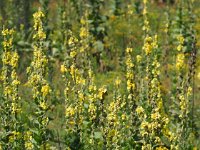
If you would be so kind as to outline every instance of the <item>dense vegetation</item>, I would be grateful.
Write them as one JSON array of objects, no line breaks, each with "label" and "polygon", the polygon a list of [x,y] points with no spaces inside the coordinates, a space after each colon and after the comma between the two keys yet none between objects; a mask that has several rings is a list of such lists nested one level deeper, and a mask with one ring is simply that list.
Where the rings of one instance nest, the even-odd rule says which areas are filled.
[{"label": "dense vegetation", "polygon": [[0,70],[0,150],[55,150],[91,150],[136,150],[196,150],[200,148],[200,124],[199,120],[200,114],[200,96],[199,92],[200,74],[199,60],[200,34],[199,9],[200,2],[195,0],[92,0],[0,0],[0,53],[1,57]]}]

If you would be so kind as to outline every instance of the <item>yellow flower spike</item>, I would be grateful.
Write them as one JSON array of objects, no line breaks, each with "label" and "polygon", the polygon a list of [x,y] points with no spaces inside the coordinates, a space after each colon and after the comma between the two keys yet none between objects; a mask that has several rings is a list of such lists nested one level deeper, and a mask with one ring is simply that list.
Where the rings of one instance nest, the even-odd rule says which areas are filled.
[{"label": "yellow flower spike", "polygon": [[12,58],[10,62],[10,65],[13,67],[17,67],[18,63],[19,55],[18,56],[17,52],[14,52],[12,56]]},{"label": "yellow flower spike", "polygon": [[37,12],[33,14],[34,20],[34,30],[38,31],[37,32],[37,33],[33,35],[33,39],[40,39],[41,40],[46,38],[46,35],[44,31],[43,32],[42,22],[42,18],[44,18],[44,14],[43,13],[39,8],[38,12]]},{"label": "yellow flower spike", "polygon": [[[19,124],[18,116],[21,112],[20,104],[20,100],[18,87],[20,83],[18,79],[17,72],[18,59],[19,57],[16,50],[14,49],[13,44],[13,38],[14,30],[12,29],[6,29],[4,28],[2,32],[3,38],[3,43],[2,41],[3,47],[2,62],[2,70],[1,79],[3,83],[2,85],[3,91],[4,100],[5,104],[2,105],[7,112],[1,117],[6,118],[3,125],[4,124],[1,129],[5,128],[4,125],[6,125],[6,126],[9,130],[4,131],[2,130],[6,136],[3,138],[8,138],[10,143],[16,142],[16,144],[18,144],[18,140],[21,140],[20,134],[17,130],[21,127]],[[9,116],[6,115],[9,114]]]}]

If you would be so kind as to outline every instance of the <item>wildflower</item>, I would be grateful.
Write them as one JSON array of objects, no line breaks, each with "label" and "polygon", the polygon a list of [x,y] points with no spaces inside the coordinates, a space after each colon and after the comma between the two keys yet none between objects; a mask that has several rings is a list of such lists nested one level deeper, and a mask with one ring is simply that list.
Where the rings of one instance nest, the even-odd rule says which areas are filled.
[{"label": "wildflower", "polygon": [[83,38],[87,37],[89,33],[88,32],[86,28],[85,27],[81,27],[80,32],[80,37]]},{"label": "wildflower", "polygon": [[74,58],[77,54],[75,51],[71,51],[73,52],[70,52],[70,57]]},{"label": "wildflower", "polygon": [[184,63],[185,55],[182,53],[181,53],[177,55],[176,63],[176,67],[179,71],[180,70],[184,67]]},{"label": "wildflower", "polygon": [[142,106],[138,106],[136,109],[137,114],[139,115],[143,113],[144,111],[143,107]]},{"label": "wildflower", "polygon": [[141,55],[137,55],[136,58],[137,62],[140,63],[142,59],[142,56]]},{"label": "wildflower", "polygon": [[73,107],[69,106],[66,110],[65,114],[67,118],[68,117],[73,116],[75,113],[75,111]]},{"label": "wildflower", "polygon": [[44,97],[47,96],[50,92],[51,91],[49,85],[44,85],[43,87],[42,85],[41,91]]},{"label": "wildflower", "polygon": [[43,30],[42,25],[42,18],[44,18],[44,15],[42,11],[40,9],[39,11],[34,14],[33,13],[34,21],[34,30],[38,31],[36,32],[38,33],[34,34],[33,38],[36,39],[45,39],[46,37],[46,35]]},{"label": "wildflower", "polygon": [[[18,89],[20,82],[17,75],[17,69],[19,56],[16,50],[14,49],[13,44],[13,37],[14,31],[12,28],[11,30],[7,29],[3,29],[2,34],[4,38],[4,41],[2,42],[3,46],[2,63],[2,70],[1,79],[3,83],[2,85],[3,89],[4,102],[2,106],[6,111],[5,115],[3,112],[2,116],[3,120],[2,131],[5,135],[6,136],[2,138],[6,138],[10,141],[7,143],[3,143],[11,147],[11,143],[15,142],[17,145],[21,139],[19,130],[21,127],[20,123],[18,119],[19,116],[21,111],[20,105],[20,99]],[[14,145],[13,149],[18,149]],[[11,135],[9,134],[12,133]]]},{"label": "wildflower", "polygon": [[[42,144],[46,144],[46,142],[48,139],[46,129],[47,131],[47,125],[49,121],[47,116],[46,115],[46,111],[43,111],[47,109],[47,96],[50,92],[51,90],[47,80],[45,78],[46,75],[48,75],[48,59],[46,55],[45,49],[43,47],[43,43],[46,38],[46,33],[44,32],[42,19],[45,17],[42,11],[40,9],[35,13],[33,14],[34,20],[34,27],[33,25],[34,30],[33,39],[36,41],[33,46],[33,59],[30,65],[27,69],[28,77],[28,81],[27,85],[28,85],[32,88],[33,98],[34,99],[37,106],[37,110],[35,114],[36,116],[37,121],[42,125],[37,127],[39,132],[40,130],[40,134],[38,136],[42,139],[41,143],[37,143],[41,148]],[[28,142],[27,147],[28,145],[32,146]]]},{"label": "wildflower", "polygon": [[181,35],[180,34],[177,38],[180,44],[183,45],[185,40],[184,41],[184,37]]},{"label": "wildflower", "polygon": [[126,51],[128,53],[132,52],[132,48],[127,48]]},{"label": "wildflower", "polygon": [[45,102],[40,102],[40,104],[39,104],[42,109],[45,110],[47,109],[47,106]]},{"label": "wildflower", "polygon": [[156,112],[151,114],[151,118],[155,120],[158,119],[160,119],[161,115],[160,116],[159,112]]},{"label": "wildflower", "polygon": [[31,150],[35,147],[34,146],[32,142],[33,137],[32,139],[32,133],[29,131],[27,131],[24,136],[25,146],[25,147],[27,150]]},{"label": "wildflower", "polygon": [[104,94],[108,91],[107,90],[105,87],[103,87],[99,89],[98,97],[99,99],[103,99]]},{"label": "wildflower", "polygon": [[124,120],[126,119],[126,115],[124,114],[123,113],[121,117],[123,121]]},{"label": "wildflower", "polygon": [[121,84],[121,81],[118,77],[115,81],[115,85],[118,86]]},{"label": "wildflower", "polygon": [[67,70],[67,68],[65,68],[65,65],[61,65],[60,71],[62,72],[60,73],[65,73]]}]

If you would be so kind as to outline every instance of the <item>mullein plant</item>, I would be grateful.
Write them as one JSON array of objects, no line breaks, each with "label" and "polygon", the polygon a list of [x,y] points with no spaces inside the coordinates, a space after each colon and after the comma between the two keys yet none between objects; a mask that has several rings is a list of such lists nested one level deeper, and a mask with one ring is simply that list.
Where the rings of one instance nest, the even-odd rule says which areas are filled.
[{"label": "mullein plant", "polygon": [[129,111],[129,107],[127,107],[126,95],[121,94],[120,88],[122,85],[121,81],[119,77],[117,77],[114,83],[114,87],[115,89],[113,93],[113,100],[109,102],[107,107],[106,108],[106,125],[104,130],[106,138],[106,148],[109,149],[130,149],[134,148],[133,145],[133,134],[131,130],[132,129],[136,127],[134,126],[132,126],[132,118]]},{"label": "mullein plant", "polygon": [[[83,54],[84,50],[82,49],[80,45],[80,41],[73,35],[72,31],[69,31],[70,35],[68,42],[69,50],[68,57],[66,56],[67,59],[65,61],[61,67],[61,72],[63,73],[65,81],[65,98],[66,120],[66,143],[69,148],[80,147],[85,140],[83,137],[87,138],[84,136],[83,121],[84,121],[86,116],[84,115],[85,111],[84,105],[85,101],[85,93],[84,93],[87,86],[86,83],[85,75],[84,70],[84,64],[79,64],[78,60],[81,56],[84,60],[85,59]],[[72,136],[75,140],[71,140]]]},{"label": "mullein plant", "polygon": [[162,141],[162,137],[170,138],[172,136],[170,131],[168,130],[168,126],[169,120],[167,116],[164,111],[163,104],[163,102],[161,92],[161,84],[159,80],[160,70],[160,62],[159,64],[156,52],[157,54],[157,36],[153,37],[155,38],[148,37],[148,42],[147,47],[143,47],[146,53],[146,57],[152,57],[151,61],[152,62],[147,65],[146,74],[148,74],[148,79],[145,80],[149,80],[148,85],[148,90],[145,101],[139,101],[139,105],[136,110],[138,116],[141,123],[139,129],[140,135],[143,140],[142,145],[142,149],[151,149],[160,148],[167,149],[168,146]]},{"label": "mullein plant", "polygon": [[[120,117],[121,117],[119,113],[120,111],[120,105],[122,101],[122,98],[120,94],[119,95],[119,91],[116,87],[118,87],[120,83],[120,81],[121,80],[117,79],[115,85],[116,91],[115,89],[114,94],[113,100],[108,104],[106,111],[107,116],[106,117],[106,125],[104,130],[106,137],[106,148],[110,150],[113,149],[120,149],[121,145],[120,147],[121,142],[120,144],[121,137],[122,138],[120,134],[121,134],[120,129],[121,131],[120,120],[121,122]],[[124,118],[123,119],[127,116],[126,115],[122,117]]]},{"label": "mullein plant", "polygon": [[[183,84],[185,83],[182,83],[184,79],[185,71],[186,67],[185,63],[186,59],[185,57],[184,50],[185,38],[183,33],[184,31],[184,18],[185,10],[183,6],[184,1],[179,1],[178,3],[177,16],[176,20],[172,22],[171,33],[172,31],[171,35],[175,37],[174,41],[177,41],[177,43],[172,42],[174,43],[171,44],[176,45],[174,49],[176,49],[175,50],[171,52],[173,58],[173,62],[176,64],[174,68],[173,69],[171,79],[172,84],[171,85],[171,95],[170,100],[171,98],[172,103],[170,107],[171,119],[176,124],[179,122],[177,118],[178,118],[180,112],[179,109],[179,103],[178,93],[181,92],[181,83]],[[182,85],[182,90],[184,87],[184,85]],[[175,127],[175,131],[177,129],[179,129]],[[183,66],[184,64],[184,68]],[[180,91],[179,89],[180,87]]]},{"label": "mullein plant", "polygon": [[[93,70],[92,72],[91,57],[91,47],[92,49],[91,42],[93,41],[93,37],[89,35],[89,25],[87,21],[86,20],[87,16],[87,12],[84,20],[84,18],[81,19],[82,28],[81,26],[80,33],[80,45],[81,43],[80,51],[82,54],[83,61],[82,62],[84,65],[84,71],[86,74],[85,79],[86,77],[87,84],[85,92],[86,93],[86,98],[89,101],[85,101],[86,106],[85,109],[87,115],[86,122],[88,122],[87,130],[89,131],[89,138],[85,138],[89,140],[89,145],[91,145],[91,148],[95,149],[99,149],[104,148],[106,144],[105,145],[106,140],[104,128],[105,128],[105,102],[105,98],[107,91],[107,90],[106,86],[101,86],[103,87],[98,88],[95,83],[95,78]],[[86,143],[87,147],[88,149],[88,145]]]},{"label": "mullein plant", "polygon": [[[194,32],[193,28],[194,20],[192,12],[192,3],[194,2],[179,1],[178,18],[177,16],[176,25],[177,25],[175,28],[177,32],[176,34],[175,32],[177,39],[177,46],[175,52],[176,56],[176,60],[175,71],[176,75],[173,79],[177,82],[173,82],[175,89],[174,87],[172,95],[174,103],[172,108],[174,113],[173,114],[172,118],[174,121],[176,126],[175,129],[177,133],[178,136],[176,141],[174,144],[178,149],[185,148],[190,148],[191,145],[188,142],[189,136],[192,135],[192,127],[193,121],[191,117],[192,111],[192,104],[194,100],[194,96],[193,98],[194,92],[194,85],[193,87],[194,81],[192,81],[193,76],[194,77],[196,53],[196,49],[195,47],[196,41]],[[186,9],[186,4],[188,7],[188,9]]]},{"label": "mullein plant", "polygon": [[[196,126],[194,116],[194,108],[195,94],[194,89],[195,91],[195,80],[196,62],[197,52],[196,41],[197,43],[196,35],[196,31],[194,28],[194,26],[196,22],[194,14],[194,1],[189,1],[188,4],[188,13],[189,23],[189,34],[190,39],[188,43],[189,47],[188,48],[190,51],[190,57],[188,61],[188,65],[189,65],[188,69],[187,80],[187,89],[192,89],[190,98],[189,96],[189,108],[190,126],[191,130],[189,131],[190,135],[191,136],[196,137],[194,136],[196,131],[195,132]],[[193,140],[192,142],[189,144],[193,144]]]},{"label": "mullein plant", "polygon": [[130,126],[129,132],[132,134],[129,136],[133,138],[128,142],[133,143],[133,147],[135,147],[137,145],[135,139],[136,139],[139,137],[137,136],[138,132],[138,123],[137,125],[138,120],[137,115],[135,111],[135,110],[137,107],[137,99],[136,85],[135,74],[134,69],[135,71],[135,66],[133,62],[132,55],[133,49],[128,47],[126,50],[126,63],[125,61],[126,67],[126,81],[127,93],[126,100],[127,110],[129,118],[130,121],[128,126]]},{"label": "mullein plant", "polygon": [[79,39],[75,37],[71,31],[69,31],[70,35],[68,42],[69,51],[67,54],[65,62],[61,66],[61,71],[63,74],[65,81],[65,90],[66,128],[66,143],[68,148],[100,149],[104,144],[104,138],[105,140],[104,131],[104,124],[105,120],[104,113],[104,100],[107,90],[105,86],[98,89],[94,82],[94,74],[92,70],[90,58],[91,53],[90,53],[92,37],[89,35],[89,31],[87,19],[87,13],[86,16],[82,17],[80,21],[81,25],[79,36]]},{"label": "mullein plant", "polygon": [[[80,21],[81,25],[80,32],[79,37],[80,35],[80,51],[82,59],[80,63],[84,64],[83,65],[83,71],[85,75],[84,74],[87,83],[85,91],[85,93],[89,93],[85,95],[87,100],[85,102],[86,106],[89,105],[87,106],[89,107],[85,107],[85,114],[87,114],[87,116],[91,116],[85,118],[88,125],[86,129],[86,130],[90,131],[89,134],[89,138],[85,136],[87,136],[87,134],[84,136],[88,144],[83,144],[87,146],[84,148],[88,148],[90,144],[92,149],[93,147],[94,149],[99,148],[105,146],[105,133],[104,135],[105,119],[104,100],[107,90],[105,86],[98,88],[97,87],[94,82],[95,78],[94,79],[94,74],[92,70],[91,60],[90,59],[92,58],[91,53],[92,44],[93,40],[93,36],[90,35],[89,28],[89,24],[87,20],[88,16],[88,15],[87,11],[83,17],[82,17]],[[90,127],[93,126],[94,128]],[[90,117],[93,116],[92,118]]]},{"label": "mullein plant", "polygon": [[148,19],[147,14],[147,0],[143,0],[144,6],[143,12],[144,18],[144,24],[143,29],[145,33],[144,44],[142,50],[143,48],[143,54],[146,60],[144,73],[146,75],[142,78],[144,78],[144,83],[147,84],[142,87],[146,89],[145,96],[144,96],[139,100],[137,109],[136,107],[136,112],[141,123],[140,124],[139,130],[142,141],[142,149],[158,149],[162,148],[163,149],[167,149],[168,146],[162,141],[162,137],[168,138],[171,135],[170,132],[165,133],[168,131],[168,126],[169,120],[164,111],[163,104],[163,102],[161,92],[161,84],[159,80],[160,72],[160,64],[158,61],[158,55],[157,57],[158,50],[157,35],[156,35],[152,37],[148,34],[150,34],[150,28]]},{"label": "mullein plant", "polygon": [[101,149],[105,147],[106,138],[104,128],[105,130],[105,115],[104,117],[105,111],[105,106],[104,102],[105,98],[105,94],[107,93],[107,88],[104,86],[98,89],[94,82],[94,75],[92,69],[89,69],[88,72],[88,76],[90,83],[88,89],[88,96],[87,94],[88,100],[88,109],[87,107],[88,113],[89,127],[90,133],[89,142],[91,146],[91,149]]},{"label": "mullein plant", "polygon": [[[80,143],[80,124],[79,120],[81,116],[80,116],[82,112],[82,109],[78,110],[80,105],[78,97],[79,86],[78,81],[80,77],[80,73],[77,67],[76,60],[77,55],[78,51],[78,45],[77,47],[78,41],[78,39],[73,35],[71,31],[69,31],[70,35],[68,42],[69,49],[70,47],[69,53],[65,54],[67,55],[69,59],[64,62],[61,66],[61,71],[65,80],[65,88],[64,92],[65,98],[65,110],[66,130],[66,144],[68,148],[70,148],[79,147]],[[83,83],[84,85],[84,80]]]},{"label": "mullein plant", "polygon": [[[187,139],[188,129],[189,129],[189,125],[188,123],[190,122],[189,117],[189,98],[191,97],[192,91],[192,86],[186,87],[186,72],[185,74],[186,68],[186,58],[184,52],[184,39],[183,35],[180,35],[177,37],[178,41],[176,61],[176,66],[175,64],[176,69],[177,79],[177,85],[176,100],[178,100],[178,106],[179,106],[177,114],[178,116],[178,120],[174,123],[176,123],[175,131],[176,130],[178,136],[176,138],[174,145],[176,145],[176,149],[180,149],[182,146],[185,147],[186,147],[185,143]],[[176,119],[175,117],[174,119]]]},{"label": "mullein plant", "polygon": [[122,82],[118,76],[117,79],[115,81],[115,90],[113,94],[113,101],[115,106],[117,118],[115,122],[113,122],[115,125],[116,134],[117,136],[112,139],[115,139],[115,144],[116,149],[124,148],[125,149],[130,149],[135,148],[135,128],[137,131],[135,124],[137,123],[132,120],[133,118],[132,114],[129,105],[130,104],[127,99],[127,95],[126,94],[122,94],[120,90],[122,86]]},{"label": "mullein plant", "polygon": [[[49,118],[47,115],[48,107],[49,109],[48,101],[51,91],[50,85],[46,79],[48,75],[48,60],[46,54],[46,50],[44,44],[46,37],[46,35],[43,28],[43,24],[42,20],[44,16],[43,12],[39,9],[36,13],[33,14],[34,20],[34,24],[33,28],[34,30],[33,41],[34,39],[33,48],[33,59],[29,67],[27,68],[28,80],[27,84],[32,88],[33,98],[34,101],[36,105],[36,109],[34,113],[34,119],[33,126],[36,127],[32,130],[36,131],[35,130],[37,131],[31,134],[27,132],[28,138],[29,140],[33,138],[35,140],[34,144],[34,148],[48,149],[48,139],[49,141],[48,131],[47,127],[49,122]],[[30,144],[30,140],[26,142]]]},{"label": "mullein plant", "polygon": [[3,83],[3,102],[1,108],[3,108],[3,110],[1,110],[1,127],[2,129],[0,133],[1,135],[1,142],[0,144],[3,149],[16,149],[23,148],[23,134],[22,125],[20,121],[21,108],[20,103],[21,103],[21,99],[19,95],[19,86],[20,82],[17,75],[17,71],[19,56],[13,45],[13,38],[14,30],[12,29],[3,29],[2,34],[2,35],[4,39],[3,43],[3,48],[2,61],[3,63],[1,75],[1,80]]}]

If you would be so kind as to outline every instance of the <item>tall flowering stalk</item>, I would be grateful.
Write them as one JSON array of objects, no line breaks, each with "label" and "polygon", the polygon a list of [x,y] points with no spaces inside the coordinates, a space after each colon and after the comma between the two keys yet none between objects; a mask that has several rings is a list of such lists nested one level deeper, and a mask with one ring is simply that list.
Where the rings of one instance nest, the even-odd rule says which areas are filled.
[{"label": "tall flowering stalk", "polygon": [[121,84],[121,80],[117,77],[116,81],[115,79],[114,87],[115,89],[113,93],[113,99],[108,105],[106,108],[106,115],[107,113],[106,120],[105,132],[106,138],[106,148],[109,149],[126,149],[133,148],[132,138],[133,139],[133,133],[130,130],[135,128],[132,123],[130,112],[127,112],[128,109],[129,111],[129,107],[127,107],[127,103],[125,95],[123,96],[120,91]]},{"label": "tall flowering stalk", "polygon": [[16,50],[14,49],[13,44],[13,37],[14,31],[12,28],[11,30],[7,29],[3,29],[2,33],[4,40],[2,44],[3,44],[3,52],[2,59],[3,65],[2,70],[1,79],[3,82],[3,92],[4,98],[2,106],[3,106],[2,115],[1,119],[2,122],[1,139],[3,141],[2,146],[5,149],[16,149],[21,147],[22,148],[23,147],[22,142],[22,130],[20,120],[21,107],[20,106],[20,99],[18,89],[20,82],[18,79],[17,72],[18,62],[19,56]]},{"label": "tall flowering stalk", "polygon": [[[106,122],[107,122],[105,129],[104,128],[106,135],[106,148],[109,149],[119,149],[120,147],[120,140],[121,136],[120,135],[120,118],[121,116],[119,115],[120,105],[121,97],[117,95],[114,95],[117,97],[114,97],[113,101],[109,102],[111,103],[109,104],[106,112],[107,112]],[[127,116],[122,117],[124,118]]]},{"label": "tall flowering stalk", "polygon": [[[189,115],[191,106],[189,105],[191,104],[190,101],[192,94],[192,87],[187,83],[186,72],[186,63],[185,63],[187,59],[184,53],[184,47],[185,39],[182,34],[177,37],[178,41],[177,51],[176,62],[176,67],[178,84],[177,89],[177,95],[176,99],[178,100],[179,104],[179,116],[178,114],[179,119],[177,122],[178,124],[176,125],[180,128],[177,128],[178,137],[177,142],[178,140],[177,146],[178,148],[185,147],[186,147],[187,144],[186,143],[188,137],[189,127],[190,117]],[[182,142],[178,142],[181,141],[182,139]]]},{"label": "tall flowering stalk", "polygon": [[165,115],[163,107],[163,102],[161,92],[161,87],[159,79],[160,69],[160,64],[158,61],[157,54],[156,56],[158,44],[157,43],[157,35],[153,38],[149,37],[147,45],[144,49],[147,55],[151,54],[151,60],[152,60],[151,64],[149,63],[148,67],[146,70],[149,75],[148,78],[149,82],[148,83],[148,92],[146,98],[146,102],[140,100],[139,105],[136,110],[138,116],[141,123],[139,129],[141,137],[143,140],[142,150],[143,149],[166,148],[166,146],[161,139],[162,136],[169,137],[171,134],[168,129],[168,125],[169,121],[168,117]]},{"label": "tall flowering stalk", "polygon": [[127,125],[128,126],[130,126],[130,128],[126,130],[129,130],[129,132],[127,131],[130,135],[128,136],[133,137],[129,139],[134,146],[136,146],[135,139],[136,137],[137,139],[137,135],[138,131],[137,133],[138,121],[137,115],[135,111],[135,110],[137,106],[137,100],[136,87],[135,72],[135,66],[133,62],[132,55],[133,49],[131,48],[127,48],[126,51],[126,63],[125,61],[126,67],[126,81],[127,93],[126,104],[128,107],[128,109],[123,111],[127,111],[128,112],[126,118],[129,118],[130,121],[129,122]]},{"label": "tall flowering stalk", "polygon": [[164,111],[163,106],[163,102],[161,92],[161,84],[159,80],[160,70],[160,63],[159,63],[157,54],[158,52],[158,48],[157,35],[153,36],[150,36],[150,30],[149,23],[147,15],[147,0],[143,0],[144,6],[143,12],[144,18],[144,24],[143,29],[145,32],[144,44],[142,49],[143,51],[143,57],[137,56],[137,62],[140,62],[142,57],[146,59],[145,64],[145,66],[143,78],[145,84],[140,87],[145,89],[139,90],[141,91],[143,96],[141,97],[140,98],[138,106],[136,109],[136,112],[140,121],[140,125],[139,129],[140,135],[142,139],[142,146],[141,148],[145,150],[158,149],[162,148],[163,149],[167,149],[167,144],[162,141],[161,137],[165,136],[167,139],[170,135],[170,132],[168,130],[168,124],[169,120]]},{"label": "tall flowering stalk", "polygon": [[90,148],[95,149],[102,149],[105,145],[105,130],[104,132],[105,126],[105,119],[104,115],[105,111],[104,104],[105,95],[107,91],[106,87],[98,88],[94,82],[94,75],[92,70],[90,68],[88,71],[88,78],[89,82],[87,98],[88,100],[88,109],[87,107],[88,114],[88,118],[90,134],[89,143],[93,146]]},{"label": "tall flowering stalk", "polygon": [[34,50],[33,51],[33,59],[31,63],[30,67],[27,68],[27,72],[29,76],[28,79],[28,83],[32,88],[33,98],[37,108],[36,109],[35,113],[34,113],[36,118],[34,119],[36,120],[34,125],[35,125],[38,131],[38,135],[36,132],[34,136],[37,143],[35,146],[38,147],[45,149],[47,148],[47,143],[48,139],[47,134],[48,136],[47,130],[47,126],[49,122],[49,119],[47,115],[48,105],[48,101],[51,90],[50,86],[47,81],[46,78],[48,74],[48,69],[47,64],[48,66],[48,60],[46,54],[45,56],[46,51],[44,50],[46,50],[43,44],[46,38],[46,34],[43,30],[43,25],[42,20],[44,17],[43,11],[39,10],[33,15],[34,19],[34,33],[33,38],[35,42],[33,45]]},{"label": "tall flowering stalk", "polygon": [[[65,83],[65,109],[66,129],[67,136],[66,139],[67,147],[73,148],[75,146],[75,142],[77,142],[76,148],[80,146],[81,138],[81,127],[83,119],[82,117],[83,107],[82,109],[83,103],[83,101],[84,97],[82,92],[82,88],[85,84],[85,80],[82,76],[82,74],[78,68],[77,67],[76,58],[77,60],[78,50],[78,39],[73,35],[71,31],[69,31],[70,35],[68,42],[69,49],[68,60],[65,61],[63,65],[61,65],[61,71],[64,75]],[[75,137],[75,141],[70,141],[73,136]],[[69,63],[67,65],[66,61],[67,62]]]}]

